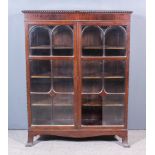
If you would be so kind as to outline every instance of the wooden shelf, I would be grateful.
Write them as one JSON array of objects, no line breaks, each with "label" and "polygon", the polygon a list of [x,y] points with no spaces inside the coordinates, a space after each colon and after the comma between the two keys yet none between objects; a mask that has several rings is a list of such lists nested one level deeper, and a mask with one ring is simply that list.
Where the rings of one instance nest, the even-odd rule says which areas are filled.
[{"label": "wooden shelf", "polygon": [[63,103],[61,104],[53,104],[55,105],[51,104],[32,104],[32,106],[49,106],[62,107],[70,107],[74,105],[72,104],[66,104],[68,103],[64,104]]},{"label": "wooden shelf", "polygon": [[49,75],[32,75],[31,78],[51,78],[51,76]]},{"label": "wooden shelf", "polygon": [[93,50],[100,49],[105,49],[118,50],[125,50],[127,48],[125,47],[110,46],[106,46],[105,48],[102,46],[84,46],[86,47],[82,47],[82,49],[95,49]]},{"label": "wooden shelf", "polygon": [[[103,79],[101,78],[108,79],[121,79],[126,77],[123,76],[102,76],[104,77],[100,76],[96,76],[90,77],[92,76],[85,76],[81,78],[84,79]],[[59,79],[57,78],[61,79],[63,79],[66,78],[64,79],[68,78],[72,78],[74,77],[64,76],[53,76],[53,77],[49,75],[32,75],[31,78],[52,78]]]},{"label": "wooden shelf", "polygon": [[125,105],[121,104],[104,104],[101,106],[106,107],[121,107]]},{"label": "wooden shelf", "polygon": [[34,47],[30,47],[30,49],[51,49],[51,47],[49,46],[32,46]]},{"label": "wooden shelf", "polygon": [[73,77],[67,76],[54,76],[51,78],[60,79],[73,79]]},{"label": "wooden shelf", "polygon": [[101,104],[95,104],[86,103],[82,104],[82,106],[87,107],[101,107],[103,105]]},{"label": "wooden shelf", "polygon": [[82,79],[100,79],[104,77],[101,76],[83,76]]},{"label": "wooden shelf", "polygon": [[95,119],[89,118],[91,119],[88,118],[86,119],[82,119],[82,121],[102,121],[100,119],[96,118],[97,119],[93,118]]},{"label": "wooden shelf", "polygon": [[62,103],[60,104],[55,104],[52,106],[57,107],[73,107],[73,104],[69,104],[65,103],[66,104]]},{"label": "wooden shelf", "polygon": [[95,49],[93,50],[99,49],[103,49],[103,46],[87,46],[89,47],[86,46],[81,48],[84,49]]},{"label": "wooden shelf", "polygon": [[31,95],[35,94],[36,95],[48,95],[50,93],[48,92],[30,92]]},{"label": "wooden shelf", "polygon": [[96,57],[92,56],[81,56],[81,59],[84,60],[93,60],[91,61],[96,60],[124,60],[128,57],[126,56],[94,56]]},{"label": "wooden shelf", "polygon": [[124,76],[85,76],[81,78],[84,79],[103,79],[101,78],[108,79],[121,79],[126,77]]},{"label": "wooden shelf", "polygon": [[106,46],[105,49],[116,50],[125,50],[127,48],[125,47],[120,47],[114,46],[116,47],[112,46]]},{"label": "wooden shelf", "polygon": [[54,49],[73,49],[73,47],[51,47]]},{"label": "wooden shelf", "polygon": [[121,107],[125,105],[121,104],[92,104],[86,103],[88,104],[82,104],[82,106],[87,107]]},{"label": "wooden shelf", "polygon": [[30,106],[39,106],[43,107],[48,106],[52,106],[52,104],[33,104]]},{"label": "wooden shelf", "polygon": [[53,76],[53,77],[49,75],[32,75],[31,78],[49,78],[53,79],[51,78],[56,79],[68,79],[69,77],[69,79],[74,77],[64,76]]},{"label": "wooden shelf", "polygon": [[37,55],[39,56],[29,55],[29,59],[32,60],[73,60],[74,56],[51,56],[53,55],[45,56],[41,56]]},{"label": "wooden shelf", "polygon": [[125,76],[104,76],[104,79],[120,79],[125,78]]}]

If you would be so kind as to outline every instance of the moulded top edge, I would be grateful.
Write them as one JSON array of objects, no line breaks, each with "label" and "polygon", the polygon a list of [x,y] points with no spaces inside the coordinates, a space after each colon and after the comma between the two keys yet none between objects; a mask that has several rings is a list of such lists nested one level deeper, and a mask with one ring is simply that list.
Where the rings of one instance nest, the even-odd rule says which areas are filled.
[{"label": "moulded top edge", "polygon": [[134,12],[127,10],[22,10],[22,13],[87,13],[85,14],[90,13],[126,13],[130,14]]}]

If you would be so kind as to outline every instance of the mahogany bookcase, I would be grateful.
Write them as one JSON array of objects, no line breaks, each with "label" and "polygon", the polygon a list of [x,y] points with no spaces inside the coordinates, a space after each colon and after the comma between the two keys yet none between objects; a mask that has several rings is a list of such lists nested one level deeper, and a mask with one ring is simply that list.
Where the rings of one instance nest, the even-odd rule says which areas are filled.
[{"label": "mahogany bookcase", "polygon": [[127,127],[128,113],[128,93],[130,38],[130,21],[131,11],[86,11],[40,10],[24,10],[25,28],[26,62],[27,88],[28,129],[28,146],[33,145],[33,137],[37,135],[53,135],[80,138],[107,135],[116,135],[122,138],[122,144],[127,147],[128,135]]}]

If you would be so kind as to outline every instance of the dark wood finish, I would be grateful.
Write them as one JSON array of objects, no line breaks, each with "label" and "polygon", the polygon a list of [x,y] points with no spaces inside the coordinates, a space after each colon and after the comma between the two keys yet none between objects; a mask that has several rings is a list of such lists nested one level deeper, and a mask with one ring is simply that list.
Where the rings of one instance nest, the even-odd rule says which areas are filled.
[{"label": "dark wood finish", "polygon": [[37,135],[53,135],[80,138],[107,135],[116,135],[122,138],[122,143],[127,147],[128,135],[127,127],[128,113],[129,61],[130,45],[130,21],[131,11],[83,11],[43,10],[24,10],[25,24],[25,38],[26,58],[27,92],[28,126],[28,142],[27,146],[32,146],[33,142],[33,137]]}]

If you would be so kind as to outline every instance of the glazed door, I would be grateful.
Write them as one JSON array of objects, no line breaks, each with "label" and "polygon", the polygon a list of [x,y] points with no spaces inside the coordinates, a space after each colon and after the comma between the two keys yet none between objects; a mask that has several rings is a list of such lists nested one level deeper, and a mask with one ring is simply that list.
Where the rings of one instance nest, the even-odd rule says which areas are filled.
[{"label": "glazed door", "polygon": [[77,75],[75,67],[76,67],[76,55],[75,40],[74,38],[76,29],[75,25],[71,23],[63,25],[61,24],[57,24],[53,23],[53,25],[33,25],[29,26],[29,44],[28,61],[30,69],[29,72],[29,77],[30,81],[29,85],[30,89],[29,88],[30,94],[30,107],[31,111],[30,115],[31,115],[30,119],[31,125],[38,126],[44,125],[53,126],[59,125],[68,126],[76,126],[76,117],[75,113],[77,93],[76,82],[75,78]]},{"label": "glazed door", "polygon": [[125,103],[126,87],[125,82],[126,84],[126,39],[126,26],[109,26],[99,25],[99,26],[92,24],[87,25],[82,23],[78,25],[79,29],[79,33],[80,35],[79,39],[80,49],[79,47],[80,54],[79,58],[80,76],[80,88],[81,92],[80,97],[81,104],[80,105],[80,122],[82,127],[92,127],[96,126],[105,127],[123,127],[125,124],[125,108],[126,104]]}]

